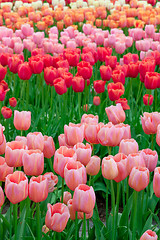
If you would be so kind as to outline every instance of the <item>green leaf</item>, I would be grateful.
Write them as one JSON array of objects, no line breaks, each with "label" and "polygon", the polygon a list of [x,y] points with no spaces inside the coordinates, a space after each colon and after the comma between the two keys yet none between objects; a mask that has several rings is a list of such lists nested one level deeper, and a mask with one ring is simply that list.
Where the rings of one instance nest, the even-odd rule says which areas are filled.
[{"label": "green leaf", "polygon": [[97,191],[102,191],[106,193],[106,185],[102,182],[98,182],[94,183],[94,190]]},{"label": "green leaf", "polygon": [[152,215],[150,215],[147,220],[142,231],[142,234],[141,235],[146,231],[151,228],[152,222]]},{"label": "green leaf", "polygon": [[17,233],[18,239],[19,240],[23,239],[23,237],[22,237],[24,233],[25,225],[26,224],[25,219],[26,214],[26,210],[25,206],[21,214],[22,218],[22,219],[19,220],[21,221],[20,224],[19,223]]}]

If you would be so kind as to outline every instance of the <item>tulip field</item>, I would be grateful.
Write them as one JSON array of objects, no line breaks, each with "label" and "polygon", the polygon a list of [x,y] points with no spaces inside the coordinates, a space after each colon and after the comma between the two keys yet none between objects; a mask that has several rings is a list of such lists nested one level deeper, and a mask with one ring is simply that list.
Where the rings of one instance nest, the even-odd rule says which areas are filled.
[{"label": "tulip field", "polygon": [[0,0],[0,240],[128,240],[160,240],[160,2],[156,0],[40,0],[31,0],[13,1]]}]

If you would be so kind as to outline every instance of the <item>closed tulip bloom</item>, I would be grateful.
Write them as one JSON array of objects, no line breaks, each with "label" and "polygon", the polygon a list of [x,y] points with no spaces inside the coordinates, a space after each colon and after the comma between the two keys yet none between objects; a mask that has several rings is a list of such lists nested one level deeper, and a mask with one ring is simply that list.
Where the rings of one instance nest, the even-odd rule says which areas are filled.
[{"label": "closed tulip bloom", "polygon": [[82,164],[78,161],[72,161],[70,162],[69,162],[65,165],[64,170],[64,176],[66,184],[72,191],[74,191],[76,187],[80,184],[85,184],[87,181],[87,177],[86,170],[83,164]]},{"label": "closed tulip bloom", "polygon": [[89,161],[87,165],[86,166],[86,170],[87,174],[92,176],[97,175],[100,169],[100,167],[101,159],[97,156],[92,156]]},{"label": "closed tulip bloom", "polygon": [[112,73],[112,78],[114,83],[121,82],[124,86],[125,82],[125,75],[123,71],[121,70],[117,70],[115,69]]},{"label": "closed tulip bloom", "polygon": [[57,78],[58,78],[58,70],[52,66],[49,66],[45,68],[44,71],[44,79],[47,85],[51,85],[52,86],[53,85],[53,81]]},{"label": "closed tulip bloom", "polygon": [[61,203],[57,203],[53,205],[49,204],[47,206],[48,210],[45,219],[45,223],[48,228],[54,231],[58,232],[62,232],[65,228],[67,224],[68,220],[70,216],[70,214],[68,208],[65,204]]},{"label": "closed tulip bloom", "polygon": [[15,204],[20,202],[26,199],[28,195],[28,180],[26,176],[23,172],[19,171],[16,171],[12,174],[10,174],[6,176],[5,185],[5,192],[7,197],[12,204]]},{"label": "closed tulip bloom", "polygon": [[96,106],[100,105],[101,101],[99,96],[94,96],[93,100],[93,104]]},{"label": "closed tulip bloom", "polygon": [[5,199],[3,190],[1,186],[0,187],[0,210],[1,208],[4,203]]},{"label": "closed tulip bloom", "polygon": [[98,93],[103,93],[105,90],[105,86],[106,82],[102,80],[97,80],[93,82],[94,88],[97,94]]},{"label": "closed tulip bloom", "polygon": [[75,220],[75,214],[76,212],[73,208],[73,199],[69,199],[67,203],[68,209],[69,209],[70,217],[71,220]]},{"label": "closed tulip bloom", "polygon": [[128,65],[128,75],[127,76],[132,78],[136,78],[138,76],[139,72],[139,62],[133,63],[134,62],[130,62]]},{"label": "closed tulip bloom", "polygon": [[79,142],[83,142],[84,138],[84,124],[77,124],[69,123],[68,127],[66,124],[64,127],[64,131],[66,143],[71,146],[73,146]]},{"label": "closed tulip bloom", "polygon": [[29,111],[22,111],[20,112],[16,110],[14,112],[14,125],[17,130],[28,130],[30,128],[31,122],[31,112]]},{"label": "closed tulip bloom", "polygon": [[85,128],[84,132],[85,136],[85,140],[89,142],[90,143],[95,144],[99,144],[98,137],[97,135],[100,130],[104,125],[103,123],[95,124],[91,123],[93,124],[85,124]]},{"label": "closed tulip bloom", "polygon": [[126,166],[128,174],[130,174],[131,171],[133,167],[139,167],[137,166],[146,167],[145,162],[141,154],[142,153],[131,153],[133,154],[129,154],[127,157],[127,164]]},{"label": "closed tulip bloom", "polygon": [[149,112],[144,112],[143,115],[143,117],[141,116],[142,127],[144,132],[147,134],[156,134],[157,132],[157,128],[160,123],[160,113],[156,112],[148,113]]},{"label": "closed tulip bloom", "polygon": [[50,135],[49,137],[45,135],[44,136],[44,146],[43,153],[45,158],[50,158],[54,155],[55,151],[55,145],[52,137]]},{"label": "closed tulip bloom", "polygon": [[153,189],[155,194],[159,199],[160,197],[160,167],[156,167],[154,171],[153,184]]},{"label": "closed tulip bloom", "polygon": [[29,80],[30,79],[32,75],[32,71],[30,67],[28,62],[23,62],[25,63],[20,64],[18,68],[18,75],[21,80]]},{"label": "closed tulip bloom", "polygon": [[[72,196],[70,192],[66,191],[63,193],[63,203],[67,205],[67,203],[71,198],[72,200]],[[61,202],[61,197],[60,200]]]},{"label": "closed tulip bloom", "polygon": [[56,78],[53,83],[55,90],[57,94],[62,95],[67,92],[67,87],[65,83],[65,80],[63,78],[59,77],[60,78]]},{"label": "closed tulip bloom", "polygon": [[160,79],[160,75],[156,72],[147,72],[145,76],[145,78],[144,83],[146,88],[149,89],[156,89],[158,86]]},{"label": "closed tulip bloom", "polygon": [[158,155],[156,151],[154,150],[153,152],[152,150],[148,148],[149,149],[143,149],[141,152],[143,158],[145,162],[146,167],[148,168],[150,172],[154,171],[155,167],[156,169],[158,159]]},{"label": "closed tulip bloom", "polygon": [[143,103],[146,105],[152,105],[153,101],[153,95],[147,94],[146,93],[143,97]]},{"label": "closed tulip bloom", "polygon": [[72,83],[72,88],[74,92],[83,92],[83,91],[85,87],[85,81],[83,77],[81,76],[75,76],[74,78],[73,76]]},{"label": "closed tulip bloom", "polygon": [[124,139],[120,142],[119,149],[119,153],[125,153],[123,154],[128,155],[132,153],[137,153],[139,149],[138,143],[137,143],[135,139]]},{"label": "closed tulip bloom", "polygon": [[107,87],[109,98],[112,102],[113,101],[117,100],[123,95],[125,90],[123,84],[119,82],[117,83],[109,83]]},{"label": "closed tulip bloom", "polygon": [[111,156],[106,157],[102,159],[102,173],[103,177],[109,180],[112,180],[118,176],[118,170],[116,162],[114,160],[113,156],[109,155]]},{"label": "closed tulip bloom", "polygon": [[114,156],[113,157],[113,158],[117,165],[118,170],[118,174],[116,178],[114,178],[114,181],[119,182],[125,179],[128,175],[127,170],[126,172],[127,157],[126,155],[122,153],[119,153]]},{"label": "closed tulip bloom", "polygon": [[0,124],[0,144],[2,144],[4,140],[4,136],[3,132],[5,128],[3,128],[5,127]]},{"label": "closed tulip bloom", "polygon": [[140,239],[141,240],[157,240],[158,238],[157,234],[153,231],[151,230],[146,230],[148,231],[144,232]]},{"label": "closed tulip bloom", "polygon": [[31,56],[33,57],[29,58],[29,64],[31,68],[33,73],[35,74],[39,74],[43,71],[44,65],[43,59],[42,59],[41,55],[37,55],[35,56]]},{"label": "closed tulip bloom", "polygon": [[38,203],[36,202],[41,202],[45,200],[48,196],[48,182],[47,178],[43,177],[45,176],[40,175],[37,177],[31,177],[29,184],[29,192],[28,194],[30,199],[35,202]]},{"label": "closed tulip bloom", "polygon": [[11,97],[13,98],[9,98],[9,103],[11,107],[16,107],[17,103],[17,101],[15,97]]},{"label": "closed tulip bloom", "polygon": [[93,69],[89,62],[81,61],[81,62],[77,64],[77,69],[78,75],[82,76],[85,80],[89,79],[91,78]]},{"label": "closed tulip bloom", "polygon": [[109,81],[111,79],[112,73],[112,68],[110,66],[106,66],[102,65],[101,67],[100,65],[100,74],[103,81]]},{"label": "closed tulip bloom", "polygon": [[5,178],[8,174],[12,174],[13,172],[13,167],[9,167],[5,161],[5,158],[4,157],[0,157],[0,181],[5,181]]},{"label": "closed tulip bloom", "polygon": [[27,144],[27,138],[23,136],[16,136],[15,141],[22,141],[26,146]]},{"label": "closed tulip bloom", "polygon": [[44,146],[44,138],[41,132],[35,132],[31,133],[31,132],[27,134],[27,145],[29,150],[32,149],[38,149],[43,152]]},{"label": "closed tulip bloom", "polygon": [[117,64],[117,56],[106,56],[105,61],[106,66],[108,66],[109,65],[112,69],[116,69],[115,68]]},{"label": "closed tulip bloom", "polygon": [[6,139],[4,135],[4,139],[2,143],[1,145],[0,143],[0,155],[3,155],[5,153],[6,147]]},{"label": "closed tulip bloom", "polygon": [[77,155],[77,160],[81,162],[84,166],[86,166],[90,160],[92,152],[91,145],[87,143],[86,144],[86,145],[82,143],[76,143],[78,144],[74,145],[73,149],[74,149]]},{"label": "closed tulip bloom", "polygon": [[54,157],[54,164],[53,162],[54,171],[62,177],[64,178],[64,168],[67,162],[75,161],[77,160],[77,156],[75,152],[72,148],[68,148],[65,146],[61,146],[60,148],[56,150]]},{"label": "closed tulip bloom", "polygon": [[44,169],[44,156],[42,152],[38,149],[36,150],[29,150],[24,153],[22,159],[24,170],[25,174],[31,176],[37,176],[42,174]]},{"label": "closed tulip bloom", "polygon": [[129,186],[138,192],[144,189],[148,186],[149,182],[149,171],[146,167],[136,166],[138,167],[133,167],[133,169],[131,171],[129,178],[129,183],[128,181]]},{"label": "closed tulip bloom", "polygon": [[1,112],[4,118],[7,119],[11,118],[12,114],[12,110],[9,108],[5,106],[1,108]]},{"label": "closed tulip bloom", "polygon": [[111,105],[110,107],[105,108],[105,110],[109,120],[109,122],[112,122],[113,124],[117,124],[125,121],[126,115],[125,117],[125,113],[121,105],[122,104],[117,103],[119,104],[116,104],[116,106]]},{"label": "closed tulip bloom", "polygon": [[46,179],[47,177],[48,183],[48,193],[53,192],[55,190],[55,186],[58,182],[58,177],[51,172],[48,172],[43,175]]},{"label": "closed tulip bloom", "polygon": [[120,98],[114,102],[117,103],[115,104],[120,103],[124,111],[127,110],[131,109],[130,108],[128,104],[128,102],[126,98]]},{"label": "closed tulip bloom", "polygon": [[59,146],[61,147],[62,146],[66,146],[68,148],[72,148],[72,146],[67,145],[66,141],[65,140],[65,134],[60,134],[58,137]]},{"label": "closed tulip bloom", "polygon": [[22,159],[23,155],[28,148],[27,147],[23,142],[15,141],[11,141],[13,142],[8,142],[6,146],[5,155],[5,160],[8,166],[13,167],[19,167],[23,166]]},{"label": "closed tulip bloom", "polygon": [[81,119],[81,123],[84,123],[91,124],[89,123],[93,124],[92,123],[98,124],[98,123],[99,118],[97,114],[96,116],[92,114],[88,114],[87,116],[87,114],[83,114]]},{"label": "closed tulip bloom", "polygon": [[74,210],[79,212],[83,212],[87,214],[92,213],[90,212],[94,209],[95,203],[96,198],[94,190],[92,186],[90,186],[83,184],[79,184],[79,186],[75,189],[73,197],[73,208]]}]

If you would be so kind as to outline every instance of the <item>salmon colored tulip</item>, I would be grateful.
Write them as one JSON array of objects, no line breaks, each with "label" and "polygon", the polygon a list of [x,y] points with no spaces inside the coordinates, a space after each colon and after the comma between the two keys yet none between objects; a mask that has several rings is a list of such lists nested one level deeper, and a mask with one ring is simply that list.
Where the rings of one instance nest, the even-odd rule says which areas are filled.
[{"label": "salmon colored tulip", "polygon": [[138,166],[139,167],[133,167],[130,174],[129,179],[129,186],[138,192],[144,189],[148,186],[149,182],[149,171],[146,167],[142,167]]},{"label": "salmon colored tulip", "polygon": [[54,171],[62,177],[64,178],[64,168],[67,162],[75,161],[77,160],[77,156],[74,150],[70,148],[68,148],[65,146],[61,146],[60,148],[56,150],[54,157],[54,164],[53,162]]},{"label": "salmon colored tulip", "polygon": [[[72,196],[70,192],[66,191],[63,193],[63,203],[67,205],[67,203],[71,198],[72,200]],[[61,202],[61,197],[60,200]]]},{"label": "salmon colored tulip", "polygon": [[141,240],[158,240],[158,236],[157,235],[154,231],[150,230],[146,230],[148,231],[144,232],[140,239]]},{"label": "salmon colored tulip", "polygon": [[16,136],[15,141],[22,141],[26,146],[27,144],[27,138],[23,136]]},{"label": "salmon colored tulip", "polygon": [[86,170],[83,164],[82,164],[78,161],[72,161],[70,162],[69,162],[65,165],[64,170],[64,176],[66,184],[72,191],[74,191],[76,187],[80,184],[86,184],[87,180],[87,177]]},{"label": "salmon colored tulip", "polygon": [[48,182],[48,191],[49,193],[54,191],[55,187],[55,186],[58,182],[58,177],[51,172],[48,172],[44,174],[44,177],[47,178]]},{"label": "salmon colored tulip", "polygon": [[75,220],[75,214],[76,212],[73,208],[73,199],[69,199],[67,203],[68,209],[69,209],[70,217],[71,220]]},{"label": "salmon colored tulip", "polygon": [[143,158],[145,162],[146,167],[148,168],[150,172],[154,171],[155,167],[156,168],[158,160],[158,155],[156,151],[155,150],[153,151],[150,149],[143,149],[141,152]]},{"label": "salmon colored tulip", "polygon": [[86,170],[87,174],[92,176],[97,175],[100,169],[100,167],[101,159],[97,156],[92,156],[86,166]]},{"label": "salmon colored tulip", "polygon": [[135,139],[122,139],[121,143],[120,141],[119,149],[119,153],[125,153],[123,154],[128,155],[132,153],[137,153],[139,149],[138,143],[137,143]]},{"label": "salmon colored tulip", "polygon": [[38,149],[43,152],[44,146],[44,138],[41,132],[35,132],[31,133],[31,132],[27,134],[27,145],[29,150],[32,149]]},{"label": "salmon colored tulip", "polygon": [[92,152],[92,150],[90,144],[86,143],[86,145],[82,143],[76,143],[78,144],[74,145],[73,149],[74,149],[77,155],[77,160],[81,162],[84,166],[86,166],[90,160]]},{"label": "salmon colored tulip", "polygon": [[73,197],[73,209],[76,211],[83,212],[87,214],[91,213],[95,205],[95,202],[96,198],[95,193],[92,186],[90,186],[83,184],[79,184],[79,186],[75,189]]},{"label": "salmon colored tulip", "polygon": [[44,156],[42,152],[38,149],[34,150],[29,150],[24,153],[22,157],[22,160],[25,174],[31,176],[37,176],[42,174],[44,169]]},{"label": "salmon colored tulip", "polygon": [[58,137],[59,146],[61,147],[62,146],[66,146],[68,148],[72,148],[72,146],[70,146],[66,143],[65,138],[65,134],[60,134]]},{"label": "salmon colored tulip", "polygon": [[103,123],[98,123],[100,124],[91,123],[93,124],[85,124],[85,128],[84,132],[85,136],[85,140],[89,142],[90,143],[95,144],[99,144],[98,137],[98,133],[100,130],[104,125]]},{"label": "salmon colored tulip", "polygon": [[118,170],[118,174],[116,178],[114,178],[114,181],[119,182],[123,180],[127,177],[128,174],[126,168],[127,161],[127,157],[126,155],[122,153],[119,153],[114,156],[113,157],[113,158],[117,165]]},{"label": "salmon colored tulip", "polygon": [[49,137],[45,135],[44,136],[44,146],[43,153],[45,158],[50,158],[54,155],[55,151],[55,145],[52,137],[51,136]]},{"label": "salmon colored tulip", "polygon": [[22,159],[23,155],[28,148],[27,147],[23,142],[15,141],[11,141],[13,142],[8,142],[6,146],[5,155],[5,160],[8,166],[13,167],[19,167],[23,166]]},{"label": "salmon colored tulip", "polygon": [[48,196],[48,182],[47,178],[43,177],[45,176],[40,175],[37,177],[31,177],[29,184],[29,190],[28,194],[30,199],[35,202],[38,203],[36,202],[41,202],[45,200]]},{"label": "salmon colored tulip", "polygon": [[114,102],[117,103],[115,104],[120,103],[124,111],[130,109],[129,104],[128,106],[128,102],[126,98],[120,98]]},{"label": "salmon colored tulip", "polygon": [[0,157],[0,181],[5,181],[5,178],[8,174],[12,174],[13,172],[13,167],[9,167],[5,161],[5,158],[4,157]]},{"label": "salmon colored tulip", "polygon": [[116,104],[116,106],[113,106],[113,105],[109,107],[105,108],[105,110],[109,120],[109,122],[112,122],[113,124],[117,124],[125,121],[126,116],[124,111],[121,105],[122,104],[117,103],[119,104]]},{"label": "salmon colored tulip", "polygon": [[0,146],[2,144],[4,140],[4,136],[3,132],[5,128],[0,124]]},{"label": "salmon colored tulip", "polygon": [[0,185],[0,209],[4,203],[5,199],[4,197],[4,193],[2,187]]},{"label": "salmon colored tulip", "polygon": [[117,177],[118,175],[118,170],[116,162],[114,160],[113,156],[109,155],[111,156],[106,157],[102,159],[102,174],[104,178],[111,180]]},{"label": "salmon colored tulip", "polygon": [[31,113],[30,111],[26,112],[28,111],[22,111],[20,112],[16,110],[14,112],[14,125],[17,130],[28,130],[30,128],[31,122]]},{"label": "salmon colored tulip", "polygon": [[28,195],[28,180],[26,176],[23,172],[19,171],[16,171],[12,174],[10,174],[6,176],[5,185],[5,192],[7,197],[11,203],[15,204],[20,202],[26,199]]},{"label": "salmon colored tulip", "polygon": [[62,232],[65,228],[67,224],[68,220],[70,216],[70,214],[68,208],[65,204],[61,203],[57,203],[53,205],[49,204],[47,206],[48,210],[45,219],[45,223],[48,228],[54,231],[58,232]]},{"label": "salmon colored tulip", "polygon": [[0,143],[0,155],[3,155],[5,153],[6,147],[6,139],[4,135],[4,139],[2,143],[1,145]]},{"label": "salmon colored tulip", "polygon": [[157,128],[156,141],[159,146],[160,146],[160,123]]},{"label": "salmon colored tulip", "polygon": [[83,142],[84,138],[84,125],[82,124],[77,124],[69,123],[69,126],[65,125],[64,128],[65,139],[66,143],[70,146],[73,146],[79,142]]},{"label": "salmon colored tulip", "polygon": [[143,158],[141,153],[131,153],[133,154],[129,154],[127,157],[127,164],[126,166],[128,174],[130,174],[131,171],[133,167],[141,166],[142,167],[146,167],[145,162]]},{"label": "salmon colored tulip", "polygon": [[90,114],[86,115],[88,114],[83,114],[81,120],[82,125],[84,123],[88,124],[92,124],[93,123],[98,124],[98,120],[99,118],[97,114],[96,116],[94,115]]},{"label": "salmon colored tulip", "polygon": [[147,134],[156,134],[157,132],[157,128],[160,123],[160,113],[156,112],[148,113],[149,112],[144,112],[143,115],[143,117],[141,116],[142,127],[144,132]]}]

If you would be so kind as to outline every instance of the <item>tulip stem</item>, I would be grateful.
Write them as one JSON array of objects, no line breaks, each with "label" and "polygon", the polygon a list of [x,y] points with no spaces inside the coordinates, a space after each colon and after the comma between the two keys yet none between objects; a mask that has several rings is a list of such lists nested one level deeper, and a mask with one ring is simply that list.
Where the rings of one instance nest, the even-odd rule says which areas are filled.
[{"label": "tulip stem", "polygon": [[78,104],[79,116],[81,119],[81,94],[82,93],[78,92]]},{"label": "tulip stem", "polygon": [[40,218],[41,220],[40,213],[40,208],[39,203],[40,202],[36,203],[36,215],[37,229],[37,238],[35,239],[40,240],[41,238],[41,229]]},{"label": "tulip stem", "polygon": [[17,240],[17,219],[18,215],[17,217],[18,204],[13,204],[13,216],[14,228],[14,232],[15,236],[14,239]]},{"label": "tulip stem", "polygon": [[84,240],[86,240],[86,213],[84,213],[83,224],[83,232]]},{"label": "tulip stem", "polygon": [[92,176],[90,174],[89,179],[89,186],[93,185],[92,184]]},{"label": "tulip stem", "polygon": [[106,180],[106,229],[108,226],[108,192],[109,186],[109,182],[110,181]]},{"label": "tulip stem", "polygon": [[114,191],[113,180],[111,180],[111,195],[112,209],[112,216],[113,214],[112,223],[112,228],[113,226],[112,235],[112,240],[116,239],[115,238],[115,195]]},{"label": "tulip stem", "polygon": [[76,210],[75,215],[75,240],[79,239],[78,238],[78,215],[77,217],[78,214]]},{"label": "tulip stem", "polygon": [[154,92],[154,97],[155,107],[154,111],[156,111],[157,107],[157,87]]},{"label": "tulip stem", "polygon": [[123,206],[123,210],[125,206],[125,181],[123,179],[122,184],[122,196]]},{"label": "tulip stem", "polygon": [[63,199],[64,187],[64,178],[62,178],[62,184],[61,197],[61,201],[63,204]]},{"label": "tulip stem", "polygon": [[136,238],[136,229],[137,223],[136,225],[137,221],[137,218],[136,220],[137,216],[137,205],[138,191],[137,193],[134,189],[133,198],[133,202],[132,206],[133,214],[133,227],[132,236],[132,240],[135,240]]},{"label": "tulip stem", "polygon": [[137,96],[136,99],[136,106],[139,100],[139,98],[141,86],[142,84],[140,80]]},{"label": "tulip stem", "polygon": [[151,148],[153,151],[154,145],[154,134],[151,134]]},{"label": "tulip stem", "polygon": [[120,184],[118,181],[117,186],[117,190],[116,203],[116,220],[115,231],[117,231],[118,219],[119,203],[120,197]]},{"label": "tulip stem", "polygon": [[[12,215],[12,203],[10,201],[10,223],[13,221],[11,221]],[[10,224],[9,233],[10,233],[10,240],[12,237],[12,224]]]}]

